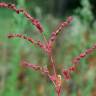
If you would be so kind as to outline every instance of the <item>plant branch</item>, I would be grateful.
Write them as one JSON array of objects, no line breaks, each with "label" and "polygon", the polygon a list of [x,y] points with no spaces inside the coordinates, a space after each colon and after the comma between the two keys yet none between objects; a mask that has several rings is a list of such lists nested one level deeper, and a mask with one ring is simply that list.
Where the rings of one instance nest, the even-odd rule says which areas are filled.
[{"label": "plant branch", "polygon": [[20,63],[22,64],[21,65],[25,67],[31,68],[36,71],[40,71],[41,73],[46,74],[48,75],[49,73],[48,69],[40,66],[36,64],[34,64],[28,63],[24,61]]},{"label": "plant branch", "polygon": [[78,56],[74,58],[72,63],[75,64],[79,64],[80,60],[84,58],[88,55],[95,51],[96,49],[96,44],[94,44],[91,48],[87,49],[82,53]]},{"label": "plant branch", "polygon": [[[50,37],[48,42],[53,43],[56,39],[57,36],[63,28],[68,26],[72,20],[72,19],[71,15],[70,18],[69,16],[65,22],[61,22],[57,28],[56,29],[56,30],[51,33],[51,37]],[[51,45],[52,45],[52,44],[51,43]]]},{"label": "plant branch", "polygon": [[44,44],[43,44],[39,41],[35,41],[33,38],[25,36],[21,34],[10,34],[9,33],[8,38],[16,38],[16,37],[27,40],[28,41],[35,45],[36,45],[45,51],[45,47]]},{"label": "plant branch", "polygon": [[43,32],[43,28],[39,21],[31,16],[28,12],[23,9],[17,9],[15,5],[14,4],[10,4],[9,2],[9,4],[4,2],[1,2],[0,5],[0,7],[3,7],[8,8],[15,11],[17,14],[22,13],[34,26],[35,24],[35,26],[39,31],[41,34]]}]

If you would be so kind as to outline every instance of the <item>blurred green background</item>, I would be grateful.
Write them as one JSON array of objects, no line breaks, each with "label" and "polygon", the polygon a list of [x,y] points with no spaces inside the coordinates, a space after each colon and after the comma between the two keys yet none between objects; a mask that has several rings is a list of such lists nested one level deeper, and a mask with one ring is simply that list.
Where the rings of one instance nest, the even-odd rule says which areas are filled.
[{"label": "blurred green background", "polygon": [[[38,39],[42,40],[42,38],[38,32],[38,30],[21,14],[17,15],[16,13],[11,10],[4,8],[0,8],[0,96],[56,96],[53,84],[52,83],[47,77],[33,70],[26,68],[22,68],[19,63],[23,61],[21,60],[25,60],[29,62],[34,64],[38,64],[42,66],[48,66],[48,59],[45,53],[40,50],[39,48],[35,48],[32,44],[24,40],[18,39],[19,38],[13,39],[8,39],[7,36],[10,33],[18,33],[26,35],[24,36],[29,36],[37,40]],[[90,48],[95,42],[96,44],[96,0],[42,0],[0,0],[0,2],[14,3],[19,8],[23,8],[27,10],[32,16],[39,19],[42,24],[44,28],[44,33],[47,38],[49,38],[51,33],[61,21],[66,20],[67,15],[68,16],[73,16],[73,22],[66,28],[63,31],[58,37],[58,38],[55,43],[54,50],[54,54],[56,62],[56,67],[59,74],[61,74],[61,69],[63,68],[67,68],[72,65],[72,59],[77,56],[87,48]],[[88,56],[84,59],[80,61],[80,65],[78,67],[78,72],[71,74],[72,76],[71,81],[70,79],[67,83],[63,78],[62,91],[62,95],[60,96],[96,96],[96,52],[94,52],[94,53]]]}]

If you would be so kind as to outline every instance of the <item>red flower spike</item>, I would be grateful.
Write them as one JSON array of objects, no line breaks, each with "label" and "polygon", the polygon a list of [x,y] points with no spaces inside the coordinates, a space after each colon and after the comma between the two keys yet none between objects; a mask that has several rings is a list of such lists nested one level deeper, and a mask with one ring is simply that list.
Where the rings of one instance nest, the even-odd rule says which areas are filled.
[{"label": "red flower spike", "polygon": [[[28,39],[27,37],[28,41],[30,41],[32,43],[34,43],[34,41],[30,36]],[[25,40],[25,37],[24,38]]]},{"label": "red flower spike", "polygon": [[[53,42],[51,44],[55,41],[57,36],[61,30],[65,27],[69,25],[69,24],[72,20],[72,17],[68,17],[66,21],[61,23],[55,31],[51,33],[51,36],[48,42]],[[52,46],[51,45],[51,47],[52,47]]]},{"label": "red flower spike", "polygon": [[8,38],[13,38],[18,37],[26,40],[34,44],[34,40],[30,37],[23,36],[22,34],[10,34],[9,33]]},{"label": "red flower spike", "polygon": [[18,37],[26,40],[30,42],[35,45],[35,44],[39,46],[37,47],[39,47],[45,51],[45,53],[47,49],[46,49],[44,44],[43,44],[39,41],[34,41],[34,39],[30,37],[24,36],[21,34],[10,34],[9,33],[8,38],[13,38]]},{"label": "red flower spike", "polygon": [[50,35],[52,36],[56,36],[56,32],[54,32]]},{"label": "red flower spike", "polygon": [[22,13],[23,13],[25,17],[29,19],[30,22],[34,25],[35,25],[35,26],[40,32],[41,34],[43,32],[43,28],[38,20],[33,18],[29,13],[22,9],[17,9],[15,5],[14,4],[10,4],[9,2],[9,4],[2,2],[4,3],[0,3],[0,7],[5,7],[15,11],[17,14]]},{"label": "red flower spike", "polygon": [[31,64],[24,61],[22,62],[21,63],[22,66],[32,68],[32,69],[37,71],[37,70],[44,74],[47,74],[48,76],[49,72],[48,69],[35,64]]},{"label": "red flower spike", "polygon": [[35,25],[40,32],[41,34],[43,32],[43,28],[38,20],[33,18],[28,12],[22,10],[19,12],[23,12],[23,13],[25,16],[26,17],[30,20],[28,21],[31,21],[32,24]]},{"label": "red flower spike", "polygon": [[43,32],[43,28],[38,20],[33,18],[32,16],[25,11],[23,12],[26,17],[31,21],[33,25],[35,25],[40,32],[41,34]]},{"label": "red flower spike", "polygon": [[80,57],[78,56],[75,58],[78,62],[80,59]]},{"label": "red flower spike", "polygon": [[23,63],[22,61],[22,65],[25,67],[33,68],[35,70],[40,70],[40,66],[39,66],[35,64],[31,64],[24,61]]},{"label": "red flower spike", "polygon": [[69,80],[70,79],[70,75],[69,70],[65,69],[63,69],[62,73],[63,73],[65,80]]},{"label": "red flower spike", "polygon": [[75,66],[71,66],[70,68],[69,66],[69,71],[72,72],[73,72],[77,69],[76,68]]},{"label": "red flower spike", "polygon": [[33,19],[32,22],[37,28],[37,30],[38,28],[41,34],[43,32],[43,28],[40,23],[37,19]]},{"label": "red flower spike", "polygon": [[86,53],[82,53],[78,56],[80,56],[80,58],[84,58],[86,55]]},{"label": "red flower spike", "polygon": [[9,5],[3,2],[1,4],[0,2],[0,7],[7,7]]},{"label": "red flower spike", "polygon": [[88,54],[92,53],[93,49],[91,48],[87,49],[86,52],[85,50],[86,54]]},{"label": "red flower spike", "polygon": [[14,37],[24,38],[23,37],[21,34],[14,34]]},{"label": "red flower spike", "polygon": [[12,9],[16,8],[14,4],[8,4],[8,7]]},{"label": "red flower spike", "polygon": [[73,59],[73,64],[78,64],[80,60],[80,57],[79,56]]},{"label": "red flower spike", "polygon": [[96,44],[94,44],[93,47],[90,48],[85,50],[85,52],[80,54],[80,55],[73,60],[73,64],[78,64],[80,60],[81,59],[88,55],[89,54],[91,54],[96,48]]}]

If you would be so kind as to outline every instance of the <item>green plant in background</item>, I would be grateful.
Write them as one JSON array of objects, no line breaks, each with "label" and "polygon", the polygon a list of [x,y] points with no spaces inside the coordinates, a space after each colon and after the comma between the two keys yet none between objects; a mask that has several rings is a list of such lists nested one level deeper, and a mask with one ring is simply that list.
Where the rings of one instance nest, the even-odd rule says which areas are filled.
[{"label": "green plant in background", "polygon": [[[39,30],[39,32],[43,38],[44,42],[43,44],[40,40],[37,41],[30,37],[22,35],[23,34],[9,34],[8,37],[10,38],[14,38],[16,37],[24,39],[30,42],[34,45],[39,47],[40,48],[48,55],[50,63],[49,63],[52,68],[52,72],[53,71],[51,74],[48,68],[39,66],[40,65],[32,64],[28,63],[24,61],[21,62],[23,66],[32,68],[33,69],[37,71],[37,70],[49,77],[49,78],[53,83],[55,87],[57,95],[60,96],[61,90],[62,80],[62,76],[60,75],[59,74],[56,70],[55,63],[56,65],[55,59],[54,61],[53,50],[54,41],[55,41],[58,34],[62,29],[63,28],[67,26],[68,26],[72,19],[70,16],[66,21],[61,23],[56,29],[56,30],[52,32],[50,38],[49,37],[48,41],[43,33],[43,29],[40,23],[37,19],[34,18],[23,9],[17,9],[15,5],[14,4],[0,3],[0,7],[6,7],[13,10],[18,14],[22,13],[25,17],[27,17],[28,20],[31,21],[32,24],[36,26],[35,27]],[[70,78],[70,76],[71,72],[76,71],[77,67],[77,66],[82,58],[86,57],[87,55],[92,53],[96,48],[96,44],[94,44],[93,47],[89,48],[82,53],[78,56],[75,59],[74,57],[73,64],[75,65],[71,65],[73,66],[66,68],[68,69],[61,69],[63,74],[65,78],[65,80],[69,80]],[[17,85],[13,82],[16,81],[16,78],[18,74],[17,75],[19,68],[18,70],[18,65],[17,65],[20,58],[17,53],[19,50],[19,48],[16,48],[16,50],[18,50],[15,55],[12,60],[15,65],[16,69],[14,70],[12,74],[13,74],[10,79],[10,83],[9,81],[8,84],[12,84],[12,86],[15,86]],[[6,92],[6,95],[10,95],[10,96],[15,94],[16,92],[14,88],[12,87],[9,90],[11,91]],[[26,23],[23,23],[22,21],[22,26],[25,27]],[[16,31],[25,31],[20,29],[18,30]],[[21,20],[20,23],[17,25],[21,26]],[[19,47],[21,45],[20,41],[19,43]],[[14,58],[14,57],[16,57],[16,62]],[[20,17],[20,19],[18,21],[22,19]],[[9,88],[9,85],[8,86]]]},{"label": "green plant in background", "polygon": [[[10,60],[7,61],[7,60],[4,60],[3,64],[5,62],[6,65],[8,64],[9,66],[12,66],[9,69],[7,69],[9,71],[10,74],[8,75],[7,81],[5,80],[5,85],[4,85],[4,89],[3,92],[0,94],[4,96],[12,96],[14,95],[17,96],[17,93],[19,93],[19,92],[17,92],[17,89],[15,87],[12,86],[17,86],[17,83],[13,81],[17,81],[17,78],[19,74],[20,67],[18,66],[18,64],[20,60],[20,55],[18,56],[19,53],[20,53],[20,46],[21,46],[22,42],[20,41],[19,43],[18,41],[12,41],[12,42],[10,42],[10,45],[12,44],[13,48],[14,48],[14,50],[11,50],[11,56],[9,55],[9,57],[6,58]],[[12,20],[12,25],[10,29],[11,29],[11,31],[13,31],[17,33],[19,31],[23,32],[26,25],[26,21],[24,19],[22,20],[23,17],[22,17],[22,15],[20,15],[18,16],[17,14],[12,13],[14,16]],[[19,6],[22,6],[25,7],[24,0],[18,0],[17,3]],[[9,48],[9,50],[11,49],[9,48],[10,47],[8,44],[6,46],[5,49],[6,49],[6,51],[4,51],[4,53],[6,52],[6,56],[4,58],[7,56],[7,54],[10,54],[10,53],[8,53],[6,52],[8,49]],[[13,23],[13,20],[14,20],[14,22],[16,22],[16,23]],[[8,64],[8,61],[9,61],[9,64]],[[15,58],[12,58],[15,57]],[[20,95],[18,94],[18,95]],[[11,75],[10,75],[11,74]]]},{"label": "green plant in background", "polygon": [[[70,58],[71,58],[75,55],[79,53],[77,52],[81,52],[82,49],[83,51],[85,47],[87,48],[91,47],[89,46],[94,43],[96,39],[95,36],[95,32],[96,30],[93,29],[93,24],[95,20],[95,19],[92,13],[92,9],[91,9],[92,7],[89,1],[90,0],[81,0],[81,5],[82,7],[76,9],[75,14],[73,14],[74,21],[72,22],[72,26],[69,30],[68,28],[68,33],[66,37],[65,38],[67,39],[65,39],[68,44],[67,45],[68,47],[66,48],[70,48],[71,51],[70,51],[68,55],[70,56],[68,58],[66,55],[66,59],[65,64],[69,64]],[[86,60],[81,60],[82,64],[79,68],[80,68],[79,71],[80,69],[80,74],[78,75],[74,75],[75,79],[76,85],[78,88],[80,92],[81,89],[81,96],[83,95],[84,96],[87,94],[87,96],[90,96],[91,92],[94,87],[94,82],[96,77],[95,76],[95,68],[91,68],[88,66],[95,66],[95,61],[92,61],[91,60],[94,60],[96,57],[96,55],[94,54],[86,58]],[[86,75],[85,77],[84,73],[86,69]],[[85,85],[84,87],[84,82],[86,81],[86,87]],[[74,92],[73,90],[73,96],[75,95],[77,96]],[[78,82],[76,82],[77,78],[78,80]],[[89,58],[90,59],[90,63],[89,60]],[[90,75],[90,76],[87,75],[91,74]],[[69,54],[72,53],[71,55]],[[86,80],[84,79],[86,78]]]}]

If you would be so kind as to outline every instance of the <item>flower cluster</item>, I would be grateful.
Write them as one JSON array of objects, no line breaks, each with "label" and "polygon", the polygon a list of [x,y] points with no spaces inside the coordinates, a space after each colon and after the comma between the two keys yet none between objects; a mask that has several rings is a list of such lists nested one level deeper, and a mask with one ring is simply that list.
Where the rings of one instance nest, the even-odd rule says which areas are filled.
[{"label": "flower cluster", "polygon": [[1,2],[0,5],[0,7],[4,7],[10,9],[14,11],[18,14],[22,13],[22,15],[23,13],[25,17],[28,18],[29,22],[30,20],[32,24],[36,26],[36,27],[39,31],[41,34],[43,31],[43,29],[39,21],[31,16],[28,12],[23,9],[17,9],[15,5],[14,4],[10,4],[9,2],[9,4],[4,2]]},{"label": "flower cluster", "polygon": [[[28,18],[29,21],[38,29],[40,34],[43,34],[40,36],[43,36],[44,42],[43,44],[40,40],[37,40],[37,41],[30,37],[25,36],[21,34],[10,34],[9,33],[8,38],[14,38],[18,37],[19,38],[24,39],[30,42],[34,45],[39,47],[40,48],[47,54],[50,61],[50,63],[48,63],[52,66],[53,70],[53,72],[51,75],[50,72],[47,68],[40,66],[36,64],[32,64],[28,63],[25,61],[21,62],[21,65],[25,67],[32,68],[32,69],[40,72],[48,76],[49,78],[53,83],[55,87],[57,95],[60,96],[62,83],[62,79],[61,75],[57,73],[55,65],[55,61],[53,57],[52,51],[53,45],[54,47],[54,43],[56,40],[57,36],[61,31],[62,29],[70,24],[72,20],[72,17],[71,16],[67,18],[67,20],[63,22],[60,23],[58,27],[57,27],[55,31],[52,32],[50,38],[47,40],[43,33],[43,28],[39,21],[31,16],[28,12],[23,9],[17,9],[15,5],[13,4],[9,4],[2,2],[0,3],[0,7],[3,7],[8,8],[15,11],[17,14],[21,13],[27,18]],[[94,44],[93,47],[88,49],[84,52],[79,55],[80,56],[75,57],[72,63],[73,63],[73,65],[67,69],[62,69],[62,73],[64,76],[65,80],[69,80],[71,76],[70,77],[71,72],[74,72],[75,71],[78,64],[80,60],[89,54],[93,52],[96,48],[96,44]]]}]

